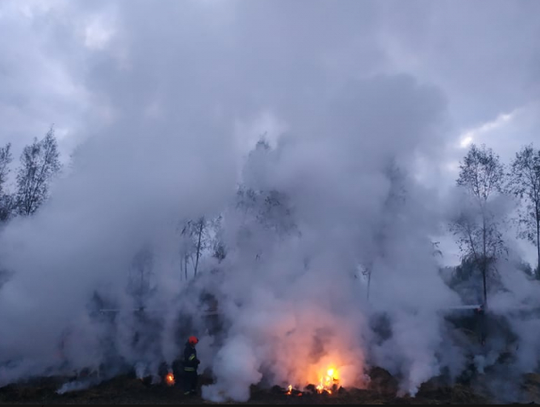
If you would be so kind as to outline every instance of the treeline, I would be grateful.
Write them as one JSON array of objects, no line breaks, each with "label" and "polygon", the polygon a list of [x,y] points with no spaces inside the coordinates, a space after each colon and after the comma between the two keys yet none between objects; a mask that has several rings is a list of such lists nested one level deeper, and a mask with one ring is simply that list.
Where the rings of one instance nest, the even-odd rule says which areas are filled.
[{"label": "treeline", "polygon": [[[450,230],[454,235],[462,253],[462,264],[454,270],[454,278],[463,281],[475,276],[481,280],[483,302],[487,303],[489,282],[497,282],[499,260],[508,256],[510,245],[505,240],[508,231],[515,231],[517,238],[526,240],[536,247],[536,265],[518,264],[532,278],[540,279],[540,151],[531,145],[524,146],[506,166],[490,148],[472,144],[460,164],[460,170],[456,182],[462,195],[457,209],[450,217]],[[186,280],[198,274],[203,259],[213,258],[219,263],[227,256],[231,240],[224,239],[223,218],[238,218],[234,240],[235,250],[251,253],[257,260],[262,256],[269,239],[291,234],[299,234],[289,196],[279,191],[258,189],[252,185],[239,184],[234,204],[220,214],[179,221],[180,278]],[[13,159],[10,143],[0,148],[0,221],[5,222],[16,216],[30,216],[49,198],[51,182],[61,169],[60,155],[52,126],[45,136],[24,148],[15,174],[13,191],[9,191],[11,166]],[[374,237],[374,245],[384,252],[385,238],[389,225],[394,222],[392,215],[398,213],[409,192],[406,185],[406,174],[393,162],[385,167],[384,175],[389,179],[391,187],[385,205],[385,217]],[[149,277],[153,265],[151,248],[143,248],[132,260],[132,281],[138,281],[132,289],[141,300],[151,291]],[[274,152],[262,138],[249,155],[244,172],[249,175],[251,165]],[[363,265],[369,286],[373,258],[367,257]]]},{"label": "treeline", "polygon": [[0,221],[5,222],[15,216],[29,216],[36,212],[41,205],[47,200],[50,194],[50,188],[51,182],[61,169],[60,155],[58,149],[57,141],[54,134],[54,129],[53,126],[41,140],[35,138],[32,144],[25,146],[20,157],[20,163],[15,174],[15,187],[13,192],[9,189],[12,158],[11,142],[0,148]]},{"label": "treeline", "polygon": [[[540,151],[531,145],[524,146],[507,165],[502,163],[499,156],[486,146],[472,144],[460,163],[460,170],[456,181],[458,194],[462,194],[449,218],[449,229],[458,243],[462,257],[461,264],[452,270],[454,279],[474,286],[473,291],[479,288],[473,280],[480,281],[480,293],[474,297],[486,305],[490,286],[495,290],[500,289],[499,270],[502,260],[508,260],[512,243],[506,240],[516,238],[526,240],[536,248],[536,264],[530,265],[521,259],[516,264],[514,252],[512,267],[523,271],[531,278],[540,280]],[[301,233],[295,222],[295,216],[289,197],[280,191],[259,189],[240,184],[237,191],[234,208],[225,213],[226,217],[236,216],[241,218],[233,249],[250,252],[257,259],[264,255],[266,240],[281,236]],[[366,254],[361,267],[367,280],[368,298],[373,263],[379,255],[384,257],[386,241],[392,224],[399,221],[399,214],[410,193],[407,174],[392,160],[384,169],[383,174],[389,181],[390,186],[384,209],[385,216],[381,219],[373,238],[376,254]],[[187,238],[185,277],[188,263],[196,276],[202,250],[220,260],[226,257],[228,248],[220,236],[222,215],[211,221],[203,217],[197,220],[187,222],[181,233]],[[251,153],[244,171],[250,172],[249,161],[260,160],[274,151],[262,139]],[[434,253],[443,255],[435,244]]]},{"label": "treeline", "polygon": [[479,147],[473,144],[461,162],[457,185],[461,187],[465,195],[460,210],[451,222],[451,228],[459,244],[463,257],[463,262],[457,271],[466,275],[479,271],[482,280],[483,300],[487,305],[489,279],[497,278],[498,272],[497,267],[498,261],[508,255],[509,247],[504,238],[504,231],[515,230],[517,238],[525,239],[535,246],[537,254],[536,266],[520,265],[532,278],[540,279],[540,151],[531,145],[523,147],[507,167],[501,162],[499,156],[484,145]]}]

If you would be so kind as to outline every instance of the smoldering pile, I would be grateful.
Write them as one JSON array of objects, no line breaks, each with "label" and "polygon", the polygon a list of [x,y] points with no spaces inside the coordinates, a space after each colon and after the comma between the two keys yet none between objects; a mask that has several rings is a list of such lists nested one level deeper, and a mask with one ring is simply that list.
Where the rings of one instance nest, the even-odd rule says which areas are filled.
[{"label": "smoldering pile", "polygon": [[[434,380],[422,386],[416,397],[398,396],[398,380],[382,368],[374,368],[369,371],[370,383],[365,389],[336,387],[332,389],[332,393],[325,391],[319,392],[315,385],[308,385],[301,390],[275,386],[269,388],[259,385],[251,385],[249,404],[271,403],[276,404],[326,404],[330,403],[349,404],[370,404],[393,403],[407,404],[430,403],[488,403],[489,399],[476,393],[472,389],[461,385],[449,386],[440,385]],[[92,388],[75,390],[59,394],[57,385],[66,378],[56,377],[36,379],[6,386],[0,389],[0,402],[59,403],[131,403],[135,402],[154,403],[198,404],[204,401],[198,396],[187,398],[183,396],[181,375],[175,385],[169,386],[164,383],[153,383],[149,380],[136,378],[134,371],[104,381]],[[540,385],[530,380],[526,383],[531,390],[540,394]],[[204,374],[201,378],[201,385],[211,384],[211,376]]]}]

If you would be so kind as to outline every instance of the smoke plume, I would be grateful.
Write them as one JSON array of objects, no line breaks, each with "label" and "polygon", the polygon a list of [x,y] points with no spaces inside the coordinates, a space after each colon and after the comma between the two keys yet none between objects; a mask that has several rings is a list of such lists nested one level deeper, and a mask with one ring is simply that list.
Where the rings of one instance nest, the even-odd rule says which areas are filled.
[{"label": "smoke plume", "polygon": [[[10,274],[0,288],[0,386],[35,375],[67,375],[87,368],[104,378],[133,368],[139,378],[158,375],[162,363],[172,367],[189,335],[199,336],[200,372],[211,372],[215,383],[202,387],[203,398],[213,401],[248,401],[252,384],[302,387],[319,383],[329,369],[337,370],[342,387],[367,387],[369,367],[381,366],[400,379],[400,392],[415,395],[423,382],[447,374],[454,380],[467,368],[468,357],[477,350],[445,319],[445,311],[464,302],[440,275],[442,260],[433,244],[463,202],[452,201],[423,180],[439,176],[450,148],[449,133],[459,112],[451,81],[445,81],[428,37],[419,46],[427,62],[424,71],[406,56],[411,42],[420,38],[415,29],[399,35],[411,12],[400,14],[374,2],[190,1],[157,4],[139,0],[131,2],[53,2],[46,8],[27,2],[33,30],[53,52],[57,76],[78,102],[63,137],[77,143],[68,171],[55,181],[51,197],[33,217],[15,217],[0,230],[0,266]],[[518,374],[537,369],[538,348],[532,335],[539,320],[511,319],[508,309],[535,302],[533,284],[508,261],[500,263],[501,285],[509,290],[494,293],[493,311],[509,319],[520,346],[513,367]],[[207,222],[202,255],[195,258],[186,229]],[[505,345],[493,345],[495,358],[481,355],[475,359],[480,370],[495,363]],[[207,316],[209,297],[217,304],[217,323]],[[73,381],[59,389],[60,393],[81,388],[89,383]],[[19,12],[14,2],[7,2],[5,19]],[[217,242],[225,249],[225,257],[214,256]],[[504,78],[507,70],[495,66],[496,78]],[[527,100],[530,94],[515,94],[515,100]],[[485,106],[484,116],[501,107]],[[439,11],[429,10],[435,20],[443,18]],[[421,17],[420,27],[430,25]]]}]

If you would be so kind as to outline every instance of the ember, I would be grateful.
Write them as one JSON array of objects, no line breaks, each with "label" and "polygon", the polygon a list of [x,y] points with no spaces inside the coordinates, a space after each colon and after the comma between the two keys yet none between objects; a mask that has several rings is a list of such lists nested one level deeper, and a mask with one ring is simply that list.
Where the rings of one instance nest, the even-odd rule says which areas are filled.
[{"label": "ember", "polygon": [[292,385],[289,385],[286,392],[284,393],[287,395],[302,396],[302,392],[299,391],[295,389],[293,389]]},{"label": "ember", "polygon": [[165,377],[165,383],[169,386],[173,386],[175,383],[175,379],[173,373],[168,373]]}]

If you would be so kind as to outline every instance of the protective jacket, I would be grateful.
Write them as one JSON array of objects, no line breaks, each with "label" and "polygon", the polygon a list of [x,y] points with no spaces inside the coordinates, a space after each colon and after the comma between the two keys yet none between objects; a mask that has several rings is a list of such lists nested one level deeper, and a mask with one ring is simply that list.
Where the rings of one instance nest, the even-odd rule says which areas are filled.
[{"label": "protective jacket", "polygon": [[199,364],[200,364],[200,362],[197,357],[197,353],[195,347],[188,343],[186,343],[184,351],[184,371],[191,371],[196,372]]}]

